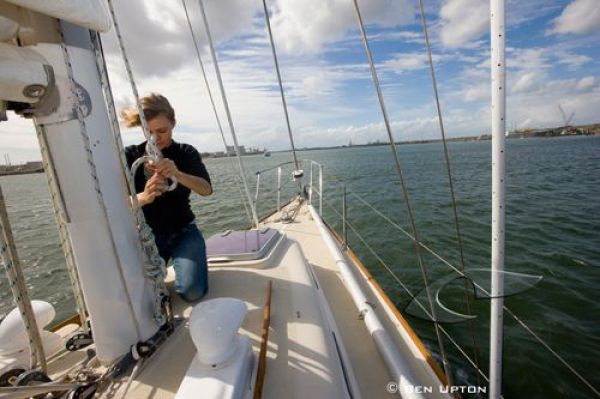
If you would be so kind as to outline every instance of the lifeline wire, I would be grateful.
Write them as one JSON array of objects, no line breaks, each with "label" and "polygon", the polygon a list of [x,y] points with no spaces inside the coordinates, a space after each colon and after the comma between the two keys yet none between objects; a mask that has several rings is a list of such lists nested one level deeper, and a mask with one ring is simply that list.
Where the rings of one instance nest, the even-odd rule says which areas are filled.
[{"label": "lifeline wire", "polygon": [[[428,317],[433,318],[428,309],[417,299],[413,293],[385,261],[381,258],[370,244],[360,234],[357,229],[351,223],[346,222],[351,231],[352,231],[361,242],[386,270],[392,277],[409,295]],[[483,370],[482,371],[476,363],[470,358],[466,352],[451,336],[441,325],[440,327],[441,331],[465,358],[476,370],[481,377],[488,381],[488,379]],[[335,214],[342,218],[342,215],[329,202],[325,201],[325,205],[329,207]]]}]

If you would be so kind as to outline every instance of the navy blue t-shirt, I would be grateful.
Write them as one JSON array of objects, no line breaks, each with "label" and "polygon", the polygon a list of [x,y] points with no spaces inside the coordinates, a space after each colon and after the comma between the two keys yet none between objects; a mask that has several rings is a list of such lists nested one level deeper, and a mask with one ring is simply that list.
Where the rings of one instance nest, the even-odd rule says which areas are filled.
[{"label": "navy blue t-shirt", "polygon": [[[174,191],[166,192],[155,198],[153,202],[142,207],[147,222],[155,233],[170,234],[178,231],[193,221],[195,217],[190,207],[189,197],[192,190],[179,183]],[[209,175],[199,153],[193,146],[173,141],[170,146],[162,150],[163,157],[172,160],[181,172],[203,178],[210,183]],[[145,155],[146,142],[126,147],[125,152],[129,168],[136,159]],[[140,166],[137,170],[135,178],[135,187],[137,193],[143,192],[147,181],[154,172],[147,170],[144,166]]]}]

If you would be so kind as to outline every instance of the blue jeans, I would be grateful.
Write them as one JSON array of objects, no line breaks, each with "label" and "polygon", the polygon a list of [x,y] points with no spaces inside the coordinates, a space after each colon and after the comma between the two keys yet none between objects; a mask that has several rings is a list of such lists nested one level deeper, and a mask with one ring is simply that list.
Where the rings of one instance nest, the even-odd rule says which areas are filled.
[{"label": "blue jeans", "polygon": [[185,300],[189,302],[196,301],[206,294],[208,287],[208,274],[205,242],[201,233],[198,229],[194,222],[174,233],[170,234],[165,234],[155,233],[155,241],[161,257],[168,263],[169,259],[173,259],[173,264],[176,276],[175,285],[176,292]]}]

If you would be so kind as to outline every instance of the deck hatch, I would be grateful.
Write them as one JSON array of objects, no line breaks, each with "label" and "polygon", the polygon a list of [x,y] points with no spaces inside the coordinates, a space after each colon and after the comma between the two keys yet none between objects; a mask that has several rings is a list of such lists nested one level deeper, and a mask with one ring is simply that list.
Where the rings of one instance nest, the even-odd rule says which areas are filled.
[{"label": "deck hatch", "polygon": [[244,231],[228,231],[211,236],[206,242],[207,248],[207,257],[210,262],[247,261],[259,260],[265,257],[279,240],[281,236],[280,232],[274,229],[267,228],[265,229],[256,229]]}]

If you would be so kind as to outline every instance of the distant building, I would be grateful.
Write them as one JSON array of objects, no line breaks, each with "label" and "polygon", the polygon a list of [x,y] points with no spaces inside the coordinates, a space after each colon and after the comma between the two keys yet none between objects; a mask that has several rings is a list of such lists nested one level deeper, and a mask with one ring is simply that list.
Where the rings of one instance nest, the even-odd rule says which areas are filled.
[{"label": "distant building", "polygon": [[43,165],[41,161],[31,161],[33,162],[28,162],[24,165],[24,169],[29,170],[36,170],[43,169]]},{"label": "distant building", "polygon": [[[230,154],[235,154],[235,147],[233,146],[227,146],[227,153]],[[242,155],[246,154],[246,150],[244,145],[239,145],[238,147],[241,155]]]}]

